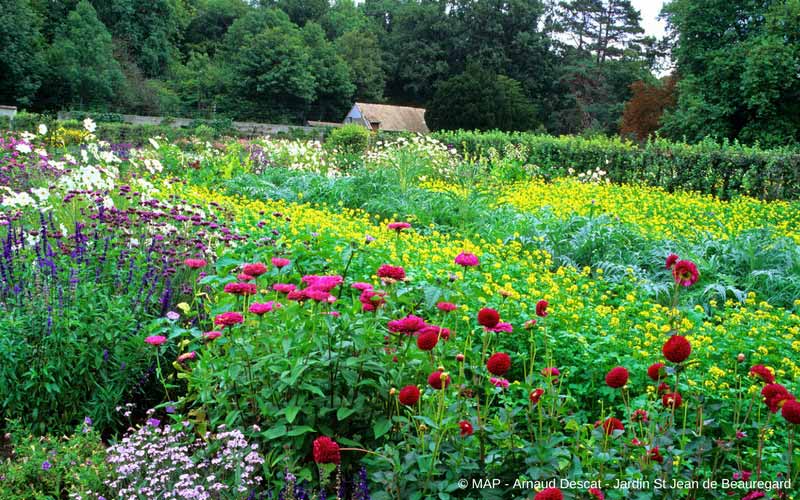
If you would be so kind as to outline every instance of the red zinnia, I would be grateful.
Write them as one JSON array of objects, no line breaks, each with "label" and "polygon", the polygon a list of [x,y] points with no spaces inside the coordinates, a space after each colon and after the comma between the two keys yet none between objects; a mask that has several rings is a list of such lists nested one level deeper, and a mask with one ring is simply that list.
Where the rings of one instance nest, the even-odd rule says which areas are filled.
[{"label": "red zinnia", "polygon": [[428,384],[433,388],[437,390],[448,387],[450,383],[450,377],[442,370],[438,370],[431,373],[428,378]]},{"label": "red zinnia", "polygon": [[267,267],[262,263],[253,263],[244,265],[242,269],[244,273],[252,276],[257,277],[267,272]]},{"label": "red zinnia", "polygon": [[477,317],[478,323],[487,328],[493,328],[499,323],[500,319],[499,313],[495,310],[490,308],[482,308],[478,313]]},{"label": "red zinnia", "polygon": [[[608,417],[602,424],[602,426],[606,435],[612,435],[615,430],[624,431],[624,426],[622,422],[618,419],[613,417]],[[601,423],[599,421],[595,424],[595,428],[601,426]]]},{"label": "red zinnia", "polygon": [[536,305],[535,310],[536,315],[540,317],[545,317],[548,315],[547,308],[549,304],[548,301],[544,300],[539,300]]},{"label": "red zinnia", "polygon": [[533,405],[537,404],[540,400],[542,396],[545,392],[542,388],[538,388],[536,389],[530,393],[529,398],[529,399]]},{"label": "red zinnia", "polygon": [[682,398],[680,394],[676,392],[672,393],[667,393],[662,396],[662,403],[665,407],[672,408],[677,408],[681,406],[682,402]]},{"label": "red zinnia", "polygon": [[409,315],[404,318],[390,321],[387,323],[387,327],[390,332],[410,334],[418,331],[426,326],[425,321],[420,317],[413,315]]},{"label": "red zinnia", "polygon": [[386,264],[382,264],[378,269],[376,273],[378,277],[383,278],[387,278],[397,280],[399,281],[405,279],[406,275],[403,267],[399,266],[393,266]]},{"label": "red zinnia", "polygon": [[761,380],[767,384],[773,384],[775,381],[775,377],[769,369],[763,365],[756,365],[750,368],[749,374],[759,377]]},{"label": "red zinnia", "polygon": [[683,336],[677,335],[673,335],[663,344],[662,352],[666,359],[674,363],[680,363],[686,360],[689,356],[691,352],[691,346],[688,340]]},{"label": "red zinnia", "polygon": [[781,413],[784,419],[790,423],[796,425],[800,425],[800,403],[794,400],[790,400],[785,402],[782,409]]},{"label": "red zinnia", "polygon": [[649,366],[647,371],[648,377],[654,381],[658,381],[659,379],[663,377],[665,364],[660,362],[658,362]]},{"label": "red zinnia", "polygon": [[492,355],[487,361],[486,365],[489,372],[495,375],[502,376],[510,369],[511,364],[511,360],[508,354],[501,352]]},{"label": "red zinnia", "polygon": [[450,312],[453,311],[458,307],[454,304],[449,302],[440,302],[436,305],[439,310],[446,312]]},{"label": "red zinnia", "polygon": [[534,496],[534,500],[563,500],[563,494],[560,489],[556,488],[546,488],[538,493]]},{"label": "red zinnia", "polygon": [[473,434],[473,426],[468,421],[464,420],[463,420],[459,422],[460,432],[461,437],[465,437],[469,436]]},{"label": "red zinnia", "polygon": [[325,436],[319,436],[313,443],[313,453],[314,461],[319,464],[329,463],[340,464],[341,460],[339,445],[329,437]]},{"label": "red zinnia", "polygon": [[671,269],[674,264],[679,260],[679,256],[673,253],[673,254],[668,255],[666,259],[666,263],[665,268],[667,269]]},{"label": "red zinnia", "polygon": [[418,332],[418,336],[428,332],[432,332],[436,334],[440,338],[448,341],[451,333],[450,329],[435,325],[429,325],[425,324]]},{"label": "red zinnia", "polygon": [[398,395],[399,402],[404,405],[408,406],[412,406],[416,404],[420,397],[420,391],[418,387],[414,385],[408,385],[401,389]]},{"label": "red zinnia", "polygon": [[700,277],[696,266],[692,261],[686,260],[678,260],[673,267],[673,275],[676,283],[684,287],[688,287],[696,283]]},{"label": "red zinnia", "polygon": [[420,350],[426,351],[430,351],[435,348],[438,342],[439,336],[438,332],[432,329],[428,329],[417,336],[417,345]]},{"label": "red zinnia", "polygon": [[608,386],[612,388],[621,388],[627,383],[629,376],[628,370],[621,366],[617,366],[608,372],[605,378],[605,381]]}]

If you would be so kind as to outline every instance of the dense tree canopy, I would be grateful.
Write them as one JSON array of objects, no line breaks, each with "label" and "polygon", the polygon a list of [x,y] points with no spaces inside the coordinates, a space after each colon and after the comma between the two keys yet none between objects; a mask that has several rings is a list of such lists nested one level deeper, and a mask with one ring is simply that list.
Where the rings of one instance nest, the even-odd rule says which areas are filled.
[{"label": "dense tree canopy", "polygon": [[[543,127],[551,133],[653,134],[658,126],[660,134],[695,142],[705,137],[771,144],[795,143],[800,131],[800,0],[754,2],[750,0],[672,0],[664,7],[670,33],[660,41],[643,35],[640,14],[629,0],[229,0],[0,0],[0,104],[17,104],[41,111],[75,108],[200,117],[223,117],[299,123],[309,119],[340,121],[354,99],[427,107],[437,127],[467,126],[512,128]],[[676,105],[663,112],[657,77],[663,77],[667,55],[673,61]],[[511,117],[501,112],[510,100],[522,106]]]}]

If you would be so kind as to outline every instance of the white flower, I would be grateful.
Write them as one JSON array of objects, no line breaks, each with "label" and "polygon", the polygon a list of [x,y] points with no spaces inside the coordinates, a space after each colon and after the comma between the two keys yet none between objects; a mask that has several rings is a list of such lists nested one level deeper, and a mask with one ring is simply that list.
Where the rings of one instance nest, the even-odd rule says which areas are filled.
[{"label": "white flower", "polygon": [[50,193],[49,189],[45,188],[34,188],[30,190],[32,194],[38,198],[41,202],[43,202],[49,199],[50,195]]},{"label": "white flower", "polygon": [[154,149],[159,149],[159,145],[157,141],[153,138],[149,138],[148,140]]},{"label": "white flower", "polygon": [[96,129],[96,125],[94,121],[91,118],[87,117],[83,122],[83,127],[90,133],[94,133]]},{"label": "white flower", "polygon": [[40,124],[38,127],[38,132],[40,135],[44,135],[47,134],[48,130],[47,126],[44,124]]},{"label": "white flower", "polygon": [[32,149],[30,145],[23,143],[18,143],[15,147],[15,148],[18,152],[26,154],[32,152]]}]

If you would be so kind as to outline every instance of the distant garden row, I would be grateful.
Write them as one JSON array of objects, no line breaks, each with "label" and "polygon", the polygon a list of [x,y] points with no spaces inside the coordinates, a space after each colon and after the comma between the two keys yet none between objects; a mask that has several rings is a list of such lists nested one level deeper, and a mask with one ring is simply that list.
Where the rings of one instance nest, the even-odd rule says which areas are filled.
[{"label": "distant garden row", "polygon": [[[500,158],[517,162],[548,178],[574,172],[604,171],[611,181],[621,183],[643,183],[662,187],[668,190],[690,190],[711,194],[726,199],[742,194],[763,199],[797,199],[800,195],[800,152],[791,148],[765,149],[733,143],[718,143],[708,140],[692,145],[656,139],[643,144],[607,137],[554,136],[528,133],[441,131],[431,134],[437,139],[453,147],[468,158]],[[43,115],[20,112],[14,119],[13,128],[17,130],[33,130],[41,123],[51,123],[51,128],[64,128],[62,137],[66,144],[70,143],[70,130],[79,131],[82,127],[80,119],[88,117],[97,122],[97,137],[113,143],[143,144],[149,137],[162,136],[171,141],[193,137],[210,140],[239,135],[228,120],[198,120],[187,127],[174,127],[166,123],[162,125],[134,125],[121,122],[121,116],[113,113],[85,113],[74,120],[56,121]],[[351,132],[335,139],[346,150],[353,152],[398,133],[382,132],[367,139]],[[311,133],[296,129],[282,137],[298,140],[329,139],[330,128]],[[0,117],[0,130],[13,126],[7,117]]]}]

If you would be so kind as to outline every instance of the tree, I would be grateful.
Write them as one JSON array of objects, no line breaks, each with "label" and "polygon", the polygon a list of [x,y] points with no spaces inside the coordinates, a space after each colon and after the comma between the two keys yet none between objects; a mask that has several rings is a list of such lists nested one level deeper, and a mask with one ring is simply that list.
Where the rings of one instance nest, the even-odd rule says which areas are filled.
[{"label": "tree", "polygon": [[350,70],[347,64],[337,53],[335,47],[325,38],[325,34],[320,25],[314,22],[307,22],[302,31],[305,44],[308,49],[313,73],[317,86],[315,91],[316,99],[314,104],[317,119],[338,120],[343,118],[352,104],[352,98],[356,88],[350,80]]},{"label": "tree", "polygon": [[33,98],[40,86],[43,68],[43,38],[40,32],[40,19],[27,0],[0,0],[0,9],[3,13],[0,17],[0,103],[30,106]]},{"label": "tree", "polygon": [[182,41],[183,53],[188,56],[191,52],[205,53],[212,56],[223,40],[226,33],[235,20],[246,15],[249,11],[250,7],[241,0],[206,0],[199,3],[195,14],[189,21],[183,34]]},{"label": "tree", "polygon": [[386,83],[386,79],[383,67],[382,53],[376,36],[370,32],[362,32],[350,31],[341,36],[336,42],[336,50],[349,67],[350,80],[355,86],[355,95],[357,99],[377,102],[382,100]]},{"label": "tree", "polygon": [[648,139],[660,128],[662,116],[665,110],[673,108],[676,102],[676,95],[675,88],[677,80],[676,76],[670,76],[658,84],[650,84],[640,80],[635,82],[631,86],[633,95],[629,101],[625,103],[622,122],[620,128],[620,135],[624,137],[631,137],[642,142]]},{"label": "tree", "polygon": [[668,136],[693,142],[709,137],[720,139],[736,139],[748,143],[759,142],[766,145],[782,145],[800,141],[800,81],[797,77],[797,69],[800,65],[800,0],[790,0],[778,2],[755,2],[740,0],[709,0],[700,4],[686,0],[675,0],[665,7],[669,27],[674,36],[673,54],[681,79],[678,85],[678,104],[675,110],[665,115],[663,132]]},{"label": "tree", "polygon": [[123,76],[118,62],[114,59],[111,35],[99,19],[95,10],[88,1],[82,0],[68,16],[56,34],[52,45],[47,52],[46,57],[49,71],[47,88],[40,89],[40,99],[57,109],[65,104],[77,105],[82,108],[87,107],[107,108],[123,81]]},{"label": "tree", "polygon": [[362,9],[357,6],[353,0],[334,0],[330,8],[324,16],[320,19],[320,23],[325,30],[329,39],[335,40],[341,37],[346,33],[353,31],[363,33],[367,31],[371,31],[373,27],[371,20],[366,16]]},{"label": "tree", "polygon": [[229,64],[228,98],[237,114],[244,118],[295,122],[304,121],[310,104],[315,100],[317,83],[313,74],[309,52],[297,27],[290,23],[280,23],[274,27],[269,27],[255,34],[249,34],[246,26],[242,25],[235,29],[240,21],[249,22],[244,19],[235,22],[232,28],[234,37],[242,37],[238,50],[228,50]]},{"label": "tree", "polygon": [[525,95],[519,82],[505,76],[495,74],[476,64],[469,64],[465,72],[440,83],[437,87],[435,94],[427,106],[426,121],[432,129],[474,129],[527,130],[533,128],[535,111],[530,101]]}]

